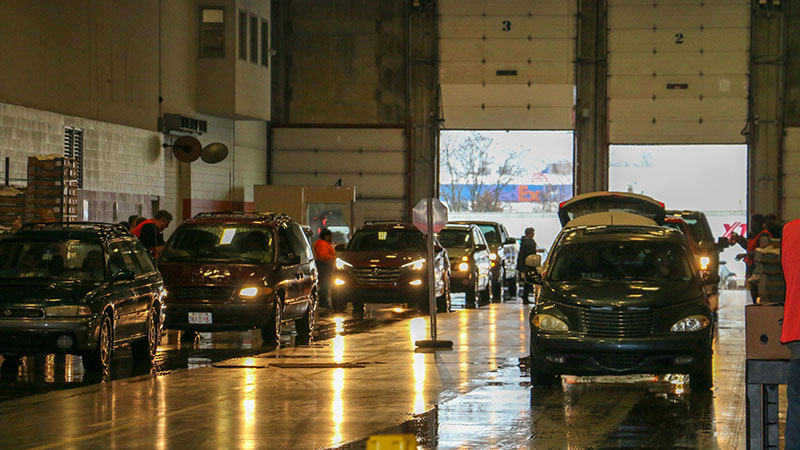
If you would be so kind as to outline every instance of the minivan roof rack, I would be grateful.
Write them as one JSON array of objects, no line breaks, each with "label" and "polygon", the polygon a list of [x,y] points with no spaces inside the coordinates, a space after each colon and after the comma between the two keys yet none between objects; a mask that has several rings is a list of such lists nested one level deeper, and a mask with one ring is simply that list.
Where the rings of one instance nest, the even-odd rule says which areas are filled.
[{"label": "minivan roof rack", "polygon": [[125,233],[129,233],[129,230],[124,226],[120,224],[101,222],[35,222],[31,223],[26,223],[21,226],[20,230],[30,230],[45,229],[58,228],[62,229],[67,228],[74,228],[109,232],[111,231]]},{"label": "minivan roof rack", "polygon": [[197,214],[192,218],[199,218],[218,217],[229,216],[246,217],[271,219],[290,218],[287,214],[283,213],[267,212],[256,212],[234,211],[218,211],[216,212],[202,212]]}]

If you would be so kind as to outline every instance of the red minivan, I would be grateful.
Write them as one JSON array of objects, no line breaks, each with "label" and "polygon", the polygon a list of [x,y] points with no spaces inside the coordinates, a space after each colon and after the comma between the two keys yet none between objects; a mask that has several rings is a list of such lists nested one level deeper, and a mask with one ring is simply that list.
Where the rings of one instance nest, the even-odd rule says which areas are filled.
[{"label": "red minivan", "polygon": [[159,259],[159,267],[169,293],[167,297],[165,327],[188,331],[227,331],[260,329],[264,343],[279,343],[282,323],[291,320],[295,322],[298,343],[307,343],[313,331],[317,300],[317,272],[311,248],[300,226],[284,214],[272,214],[224,212],[220,213],[202,213],[183,222],[171,236]]}]

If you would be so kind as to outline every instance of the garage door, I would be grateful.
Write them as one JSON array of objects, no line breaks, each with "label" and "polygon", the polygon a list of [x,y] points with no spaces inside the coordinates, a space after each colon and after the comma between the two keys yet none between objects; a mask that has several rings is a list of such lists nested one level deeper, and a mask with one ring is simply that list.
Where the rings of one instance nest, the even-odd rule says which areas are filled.
[{"label": "garage door", "polygon": [[576,0],[494,0],[490,1],[470,0],[441,0],[439,5],[440,19],[440,76],[444,129],[573,129],[575,36],[576,32]]},{"label": "garage door", "polygon": [[616,144],[691,144],[695,143],[718,144],[745,143],[742,133],[747,118],[749,29],[750,16],[749,0],[609,0],[608,81],[610,142]]},{"label": "garage door", "polygon": [[405,216],[406,168],[405,138],[403,129],[331,128],[275,128],[273,133],[272,150],[272,184],[280,185],[333,186],[340,179],[342,185],[356,187],[357,203],[354,211],[357,226],[366,220],[401,219]]}]

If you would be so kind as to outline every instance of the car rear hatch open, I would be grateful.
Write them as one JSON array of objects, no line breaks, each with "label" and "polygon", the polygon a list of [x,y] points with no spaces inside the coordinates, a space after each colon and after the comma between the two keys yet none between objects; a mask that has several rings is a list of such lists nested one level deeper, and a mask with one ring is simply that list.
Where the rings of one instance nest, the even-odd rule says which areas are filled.
[{"label": "car rear hatch open", "polygon": [[627,215],[631,214],[644,217],[653,221],[659,225],[663,225],[666,212],[663,203],[659,202],[648,196],[638,194],[619,192],[607,192],[603,191],[585,194],[577,196],[560,204],[558,214],[562,227],[574,220],[586,215],[601,213],[625,213],[620,215]]}]

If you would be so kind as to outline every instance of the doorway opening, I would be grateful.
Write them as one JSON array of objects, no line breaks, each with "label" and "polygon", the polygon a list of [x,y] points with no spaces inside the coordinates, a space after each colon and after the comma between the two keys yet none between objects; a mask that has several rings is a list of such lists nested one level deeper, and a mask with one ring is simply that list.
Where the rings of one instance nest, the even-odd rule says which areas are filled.
[{"label": "doorway opening", "polygon": [[[747,144],[735,145],[610,145],[609,150],[609,190],[630,192],[648,195],[664,203],[668,209],[693,210],[704,211],[715,237],[729,237],[732,231],[746,236],[747,198]],[[736,255],[744,252],[738,245],[722,251],[719,261],[726,261],[726,267],[742,278],[744,273],[744,263],[735,260]]]},{"label": "doorway opening", "polygon": [[513,237],[521,237],[526,227],[535,227],[537,245],[548,249],[561,228],[556,214],[559,203],[572,197],[574,169],[573,162],[574,132],[558,130],[532,131],[516,131],[444,130],[440,136],[439,198],[450,207],[450,220],[490,220],[502,223]]}]

